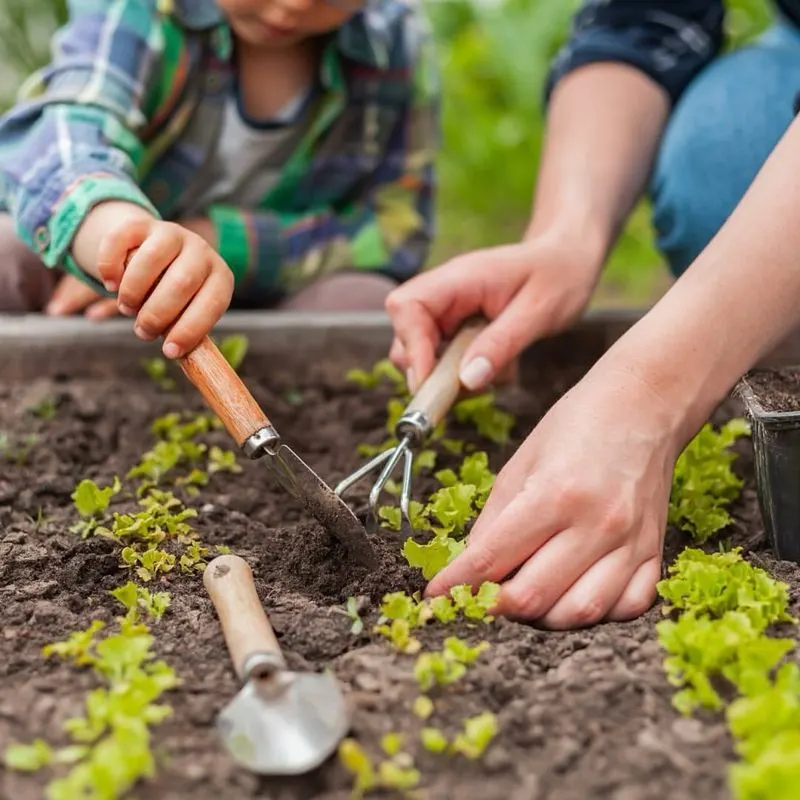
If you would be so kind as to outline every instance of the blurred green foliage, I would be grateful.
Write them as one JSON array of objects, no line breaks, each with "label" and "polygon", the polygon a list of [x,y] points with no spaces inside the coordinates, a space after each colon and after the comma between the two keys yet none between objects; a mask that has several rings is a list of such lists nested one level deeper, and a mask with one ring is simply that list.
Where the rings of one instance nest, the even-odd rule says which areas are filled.
[{"label": "blurred green foliage", "polygon": [[[459,252],[514,240],[519,236],[527,222],[543,135],[543,88],[550,61],[569,33],[570,18],[581,0],[424,0],[438,45],[445,96],[443,108],[443,148],[439,161],[439,237],[431,259],[434,264]],[[65,14],[66,0],[0,0],[0,104],[10,102],[19,80],[48,58],[50,34]],[[644,202],[635,212],[607,268],[599,294],[601,301],[647,302],[666,286],[666,274],[653,247],[647,206]],[[772,6],[768,0],[726,0],[729,46],[737,46],[757,36],[771,20]]]}]

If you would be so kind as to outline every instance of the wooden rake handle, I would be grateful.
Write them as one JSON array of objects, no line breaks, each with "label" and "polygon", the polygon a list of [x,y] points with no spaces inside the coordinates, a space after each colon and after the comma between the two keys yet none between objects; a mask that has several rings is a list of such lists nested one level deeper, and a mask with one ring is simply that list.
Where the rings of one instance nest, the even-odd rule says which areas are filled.
[{"label": "wooden rake handle", "polygon": [[246,561],[236,555],[221,555],[212,560],[205,569],[203,578],[204,584],[217,613],[232,661],[240,680],[244,678],[243,668],[252,654],[261,653],[273,655],[283,660],[279,644],[256,591],[252,571]]},{"label": "wooden rake handle", "polygon": [[433,428],[444,419],[461,391],[461,385],[459,377],[459,369],[463,356],[470,345],[482,330],[487,326],[488,322],[482,318],[474,318],[466,322],[449,344],[431,373],[414,396],[406,410],[406,413],[417,412],[424,414]]}]

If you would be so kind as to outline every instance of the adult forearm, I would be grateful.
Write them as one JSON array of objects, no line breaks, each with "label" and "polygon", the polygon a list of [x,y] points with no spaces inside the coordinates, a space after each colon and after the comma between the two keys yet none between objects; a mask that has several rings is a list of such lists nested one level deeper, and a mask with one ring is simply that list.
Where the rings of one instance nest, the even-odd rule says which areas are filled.
[{"label": "adult forearm", "polygon": [[526,235],[530,237],[557,230],[574,240],[590,244],[596,254],[595,266],[598,271],[608,251],[613,245],[628,215],[646,186],[660,137],[669,113],[669,100],[664,90],[644,74],[629,66],[615,63],[597,63],[580,68],[563,79],[554,90],[549,107],[545,146],[536,189],[532,218]]},{"label": "adult forearm", "polygon": [[607,364],[622,365],[643,378],[676,412],[676,435],[685,442],[741,376],[800,323],[800,227],[797,223],[800,204],[800,124],[795,122],[776,148],[733,214],[688,270],[645,318],[632,328],[603,359]]}]

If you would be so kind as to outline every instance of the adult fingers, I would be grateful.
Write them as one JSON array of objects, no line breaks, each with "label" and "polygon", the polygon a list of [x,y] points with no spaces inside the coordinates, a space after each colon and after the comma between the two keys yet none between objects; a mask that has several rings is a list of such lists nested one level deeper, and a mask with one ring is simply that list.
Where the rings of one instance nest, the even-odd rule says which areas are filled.
[{"label": "adult fingers", "polygon": [[170,359],[177,358],[194,349],[220,319],[230,304],[233,288],[233,273],[226,267],[214,269],[170,331],[162,349],[165,356]]},{"label": "adult fingers", "polygon": [[475,339],[465,353],[461,363],[460,377],[463,385],[474,392],[484,388],[499,374],[504,372],[525,347],[548,331],[550,323],[549,315],[545,311],[534,282],[528,282],[517,293],[507,306]]},{"label": "adult fingers", "polygon": [[637,618],[649,610],[655,601],[657,593],[656,587],[661,571],[661,555],[656,555],[641,564],[628,582],[622,594],[609,611],[606,618],[610,621],[626,621]]},{"label": "adult fingers", "polygon": [[441,335],[436,321],[424,304],[416,300],[395,302],[390,294],[386,306],[395,330],[395,344],[392,349],[395,354],[402,353],[409,389],[412,393],[416,391],[424,378],[429,374],[436,362],[436,351],[441,339]]},{"label": "adult fingers", "polygon": [[539,626],[554,630],[566,630],[594,625],[602,620],[622,595],[634,569],[632,565],[632,550],[628,547],[621,547],[606,554],[590,566],[572,585],[567,587],[553,605],[536,620]]},{"label": "adult fingers", "polygon": [[561,529],[560,511],[555,505],[537,501],[537,496],[530,491],[518,494],[494,520],[491,529],[477,539],[470,536],[466,549],[454,561],[435,576],[425,590],[426,597],[446,593],[453,585],[468,584],[475,587],[486,581],[499,582],[537,551],[547,540]]},{"label": "adult fingers", "polygon": [[[594,535],[582,528],[574,527],[564,530],[548,539],[522,566],[514,576],[503,585],[496,610],[498,614],[528,620],[538,619],[557,607],[562,596],[600,561],[617,548],[618,541]],[[622,593],[625,583],[620,586],[614,600]]]}]

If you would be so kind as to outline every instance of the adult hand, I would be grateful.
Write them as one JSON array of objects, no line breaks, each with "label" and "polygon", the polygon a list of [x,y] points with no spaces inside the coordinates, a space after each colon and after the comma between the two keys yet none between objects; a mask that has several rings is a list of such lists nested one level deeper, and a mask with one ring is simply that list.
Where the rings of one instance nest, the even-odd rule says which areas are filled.
[{"label": "adult hand", "polygon": [[464,552],[430,582],[426,595],[445,594],[452,586],[465,583],[476,587],[488,579],[503,584],[495,613],[536,622],[547,628],[567,629],[609,620],[628,620],[646,612],[655,598],[655,585],[659,578],[672,471],[679,451],[676,414],[652,387],[626,369],[597,367],[553,407],[501,471],[485,507],[474,526]]},{"label": "adult hand", "polygon": [[119,314],[116,299],[104,297],[88,285],[72,275],[65,275],[58,283],[45,309],[45,313],[52,316],[67,316],[83,312],[86,317],[95,320],[110,318]]},{"label": "adult hand", "polygon": [[390,356],[397,365],[407,371],[410,389],[418,388],[435,364],[437,348],[443,335],[451,335],[466,318],[480,312],[491,321],[466,352],[462,362],[461,380],[466,388],[475,391],[485,388],[530,342],[566,328],[586,307],[594,287],[600,260],[594,252],[560,236],[543,234],[521,243],[477,251],[457,257],[442,266],[418,276],[393,291],[387,299],[386,308],[393,322],[395,335]]}]

